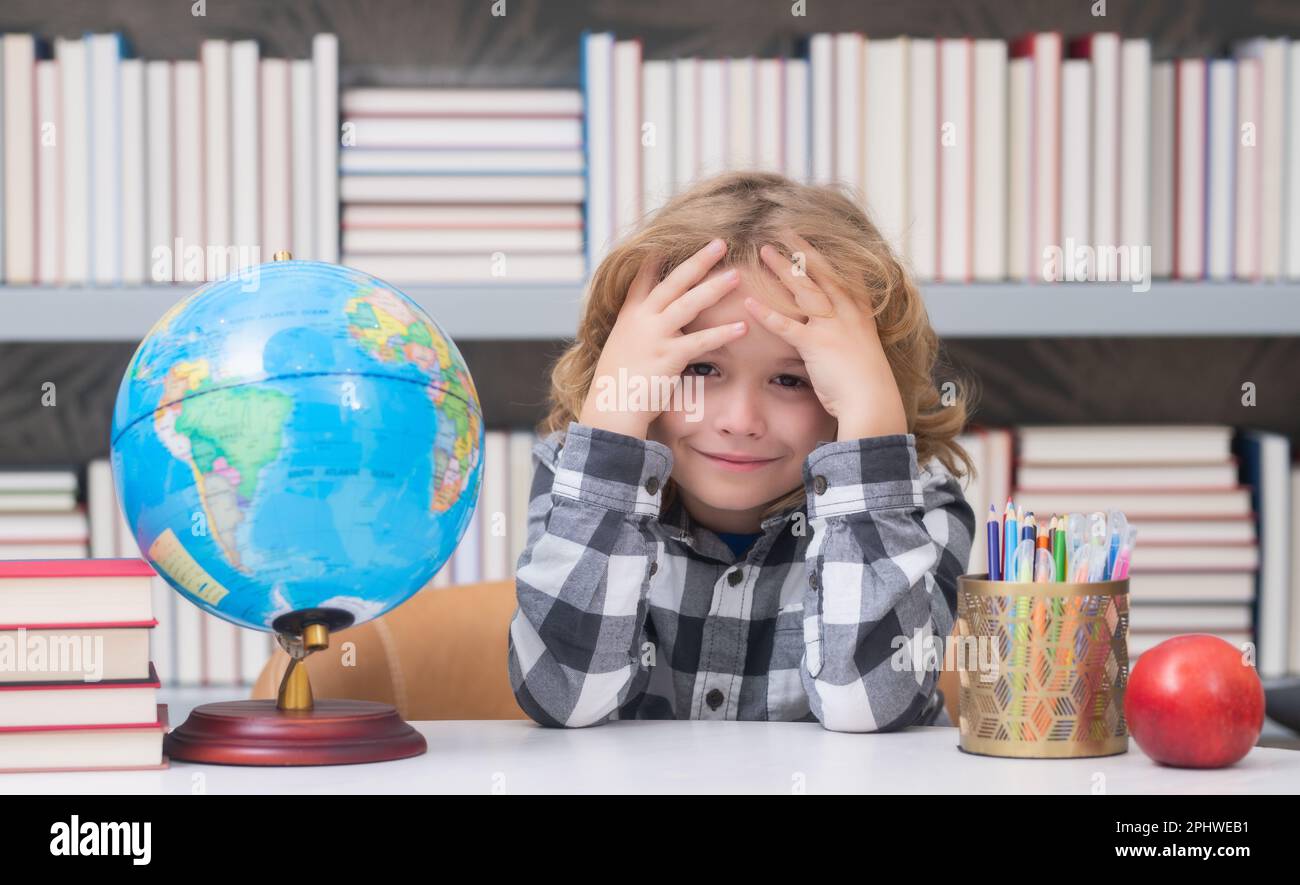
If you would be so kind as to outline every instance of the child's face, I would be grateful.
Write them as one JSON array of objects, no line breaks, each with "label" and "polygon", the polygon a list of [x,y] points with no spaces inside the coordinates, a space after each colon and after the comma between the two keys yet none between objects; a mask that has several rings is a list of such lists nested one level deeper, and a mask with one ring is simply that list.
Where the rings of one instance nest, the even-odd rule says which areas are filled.
[{"label": "child's face", "polygon": [[[822,408],[796,349],[763,327],[743,306],[747,295],[802,321],[803,317],[788,291],[769,273],[741,268],[739,285],[682,329],[687,333],[736,321],[746,321],[747,332],[724,348],[708,353],[687,367],[682,379],[685,385],[698,385],[700,400],[690,409],[667,409],[649,426],[648,437],[670,446],[674,457],[673,479],[677,482],[683,504],[694,519],[719,532],[757,532],[764,505],[802,485],[802,463],[819,441],[836,439],[837,421]],[[744,456],[763,460],[745,465],[712,457],[716,455]],[[707,276],[711,277],[728,269],[719,265]]]}]

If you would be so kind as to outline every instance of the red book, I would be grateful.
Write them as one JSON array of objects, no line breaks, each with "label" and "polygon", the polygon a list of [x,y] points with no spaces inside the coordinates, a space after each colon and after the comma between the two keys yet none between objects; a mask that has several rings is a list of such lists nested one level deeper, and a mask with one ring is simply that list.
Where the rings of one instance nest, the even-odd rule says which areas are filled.
[{"label": "red book", "polygon": [[93,577],[151,577],[156,573],[147,562],[138,557],[126,558],[23,560],[0,561],[0,580],[11,578],[70,578]]},{"label": "red book", "polygon": [[59,728],[33,727],[0,729],[0,773],[133,770],[142,769],[154,770],[167,768],[170,762],[162,753],[162,739],[168,728],[167,705],[158,704],[152,722],[109,725],[87,725]]},{"label": "red book", "polygon": [[14,627],[31,625],[114,624],[153,622],[152,601],[152,584],[156,574],[148,563],[137,558],[18,560],[0,562],[0,625]]},{"label": "red book", "polygon": [[150,724],[156,704],[156,693],[161,684],[156,671],[150,663],[148,678],[141,680],[105,680],[94,682],[83,680],[52,682],[0,682],[0,728],[0,733],[19,730],[77,728],[90,725],[143,726]]}]

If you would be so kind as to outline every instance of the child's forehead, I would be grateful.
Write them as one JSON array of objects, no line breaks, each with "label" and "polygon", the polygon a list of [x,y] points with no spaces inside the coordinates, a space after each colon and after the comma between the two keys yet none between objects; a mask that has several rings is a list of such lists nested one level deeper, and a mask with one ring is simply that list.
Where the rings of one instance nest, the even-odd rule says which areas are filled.
[{"label": "child's forehead", "polygon": [[[691,332],[739,321],[746,321],[747,328],[746,333],[723,348],[710,352],[710,358],[731,358],[756,364],[769,365],[774,363],[797,364],[802,362],[795,348],[778,336],[766,329],[749,311],[744,305],[744,298],[748,296],[759,297],[754,291],[744,289],[743,283],[722,297],[718,302],[700,312],[695,319],[684,327],[683,331]],[[802,322],[803,314],[796,311],[793,318]]]},{"label": "child's forehead", "polygon": [[[751,318],[743,305],[744,297],[752,297],[786,316],[799,321],[805,321],[809,318],[798,306],[791,291],[765,266],[737,265],[736,269],[740,271],[740,279],[736,287],[719,301],[715,307],[731,302],[738,306],[746,319]],[[711,270],[705,279],[714,277],[732,268],[720,265]]]}]

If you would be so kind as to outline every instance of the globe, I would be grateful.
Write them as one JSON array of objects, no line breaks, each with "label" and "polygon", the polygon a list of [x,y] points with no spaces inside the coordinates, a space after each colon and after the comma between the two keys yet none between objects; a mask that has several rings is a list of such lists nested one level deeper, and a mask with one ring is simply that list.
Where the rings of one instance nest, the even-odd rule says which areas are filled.
[{"label": "globe", "polygon": [[420,590],[446,562],[466,530],[478,497],[484,434],[480,403],[466,364],[452,339],[411,298],[372,276],[343,266],[286,259],[265,264],[202,286],[166,312],[143,339],[128,365],[117,394],[111,432],[111,463],[122,514],[143,555],[171,587],[204,610],[243,627],[288,633],[315,619],[337,629],[379,617]]}]

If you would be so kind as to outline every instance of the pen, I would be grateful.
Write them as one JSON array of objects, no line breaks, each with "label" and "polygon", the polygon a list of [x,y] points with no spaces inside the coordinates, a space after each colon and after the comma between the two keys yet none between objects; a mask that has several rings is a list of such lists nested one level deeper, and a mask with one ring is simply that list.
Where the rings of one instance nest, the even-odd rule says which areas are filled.
[{"label": "pen", "polygon": [[1004,523],[1004,547],[1003,580],[1014,580],[1015,552],[1018,540],[1016,513],[1010,497],[1007,502]]},{"label": "pen", "polygon": [[1104,579],[1112,579],[1116,560],[1121,544],[1127,536],[1127,522],[1122,512],[1112,509],[1108,514],[1108,529],[1109,535],[1106,573]]},{"label": "pen", "polygon": [[1062,583],[1066,580],[1067,568],[1067,544],[1065,528],[1065,517],[1063,516],[1056,524],[1056,530],[1054,534],[1053,556],[1055,580]]},{"label": "pen", "polygon": [[995,505],[990,504],[986,533],[987,537],[987,554],[989,571],[988,580],[993,581],[1001,580],[1002,576],[1001,548],[1000,544],[1002,528]]},{"label": "pen", "polygon": [[1132,551],[1135,544],[1137,531],[1136,527],[1130,525],[1127,528],[1125,541],[1118,554],[1113,578],[1118,580],[1128,577]]}]

